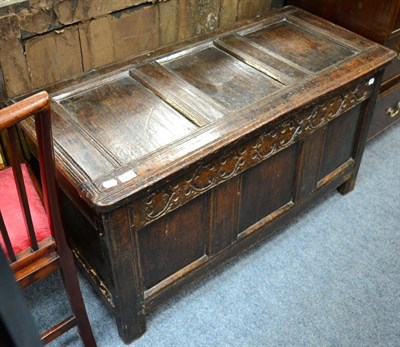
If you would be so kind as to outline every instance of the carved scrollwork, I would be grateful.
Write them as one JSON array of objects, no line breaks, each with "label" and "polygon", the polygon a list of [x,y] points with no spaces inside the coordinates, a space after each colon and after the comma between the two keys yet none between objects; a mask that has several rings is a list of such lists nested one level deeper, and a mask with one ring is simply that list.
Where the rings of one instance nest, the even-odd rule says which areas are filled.
[{"label": "carved scrollwork", "polygon": [[334,97],[320,104],[315,105],[295,115],[289,120],[284,121],[273,128],[269,129],[243,144],[224,153],[221,157],[217,158],[206,164],[200,165],[193,170],[176,181],[156,190],[144,198],[137,200],[134,204],[134,219],[135,227],[139,229],[172,211],[196,197],[250,168],[296,142],[302,137],[306,136],[368,98],[374,87],[365,82],[359,84],[354,88],[340,95]]}]

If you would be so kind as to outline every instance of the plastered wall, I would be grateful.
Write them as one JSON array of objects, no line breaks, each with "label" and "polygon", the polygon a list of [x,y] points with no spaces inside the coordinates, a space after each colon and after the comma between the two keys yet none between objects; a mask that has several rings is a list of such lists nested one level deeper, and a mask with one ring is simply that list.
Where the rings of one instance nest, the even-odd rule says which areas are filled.
[{"label": "plastered wall", "polygon": [[262,15],[270,8],[271,0],[101,0],[48,0],[12,1],[0,1],[0,85],[3,79],[3,90],[0,94],[0,99],[17,96],[52,84],[94,69],[120,61],[139,53],[151,50],[224,27],[229,27],[238,21]]}]

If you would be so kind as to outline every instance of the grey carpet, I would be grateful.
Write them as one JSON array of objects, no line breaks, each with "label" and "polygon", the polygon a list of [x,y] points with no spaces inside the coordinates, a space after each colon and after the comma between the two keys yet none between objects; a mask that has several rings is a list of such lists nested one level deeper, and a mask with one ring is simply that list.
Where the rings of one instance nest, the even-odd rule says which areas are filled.
[{"label": "grey carpet", "polygon": [[[334,192],[321,203],[292,223],[282,232],[248,252],[199,283],[180,293],[147,317],[147,333],[130,345],[134,347],[159,346],[322,346],[400,346],[400,123],[384,134],[367,145],[355,191],[345,196]],[[26,292],[38,325],[42,328],[47,320],[59,318],[68,309],[65,304],[52,298],[63,295],[59,277],[54,275],[43,285],[36,285]],[[81,278],[84,297],[95,336],[99,346],[125,346],[118,336],[113,318],[94,294],[85,280]],[[74,331],[53,342],[50,346],[82,346]]]}]

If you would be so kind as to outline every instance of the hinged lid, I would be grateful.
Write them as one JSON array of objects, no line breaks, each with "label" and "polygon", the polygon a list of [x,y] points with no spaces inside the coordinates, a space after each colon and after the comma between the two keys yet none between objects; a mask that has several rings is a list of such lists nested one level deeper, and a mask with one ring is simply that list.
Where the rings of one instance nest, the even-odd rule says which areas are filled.
[{"label": "hinged lid", "polygon": [[253,132],[316,102],[355,80],[373,73],[393,58],[394,54],[389,50],[296,8],[290,7],[273,12],[270,16],[244,28],[209,39],[160,57],[137,64],[53,95],[53,128],[57,154],[64,171],[89,202],[101,208],[112,206],[131,195],[159,184],[196,162],[203,160]]}]

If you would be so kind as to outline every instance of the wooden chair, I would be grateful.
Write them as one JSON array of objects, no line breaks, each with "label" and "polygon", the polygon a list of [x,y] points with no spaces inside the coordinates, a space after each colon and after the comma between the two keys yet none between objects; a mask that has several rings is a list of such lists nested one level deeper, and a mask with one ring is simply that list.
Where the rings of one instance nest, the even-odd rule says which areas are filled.
[{"label": "wooden chair", "polygon": [[[72,315],[45,332],[41,336],[42,342],[46,344],[74,326],[78,326],[79,332],[85,346],[96,346],[81,294],[72,253],[66,242],[60,211],[55,175],[54,155],[51,128],[49,95],[45,92],[41,92],[22,101],[0,110],[0,131],[5,131],[8,135],[8,155],[10,159],[10,167],[0,171],[0,228],[1,232],[0,243],[7,254],[10,265],[14,272],[17,282],[24,288],[33,283],[43,279],[56,270],[60,269],[63,281],[71,307]],[[21,162],[18,143],[17,128],[18,123],[34,114],[38,149],[38,156],[40,173],[41,191],[27,165]]]}]

